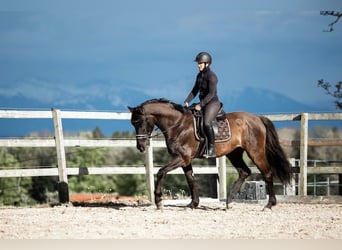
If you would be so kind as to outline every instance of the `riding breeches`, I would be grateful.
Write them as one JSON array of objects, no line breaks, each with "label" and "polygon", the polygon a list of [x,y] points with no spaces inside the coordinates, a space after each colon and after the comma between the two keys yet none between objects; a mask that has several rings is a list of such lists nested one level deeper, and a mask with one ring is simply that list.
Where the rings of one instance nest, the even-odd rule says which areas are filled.
[{"label": "riding breeches", "polygon": [[211,101],[205,106],[203,112],[204,110],[204,126],[207,127],[211,127],[211,122],[214,120],[218,113],[221,107],[221,103],[218,101]]}]

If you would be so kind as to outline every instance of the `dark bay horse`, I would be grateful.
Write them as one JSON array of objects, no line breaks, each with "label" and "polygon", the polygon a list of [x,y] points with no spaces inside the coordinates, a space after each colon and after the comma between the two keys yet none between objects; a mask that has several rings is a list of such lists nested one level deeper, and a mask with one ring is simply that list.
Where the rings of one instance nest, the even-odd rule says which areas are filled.
[{"label": "dark bay horse", "polygon": [[[215,143],[216,155],[218,157],[226,155],[238,172],[239,177],[233,186],[226,200],[226,206],[232,202],[246,178],[251,174],[251,171],[243,159],[243,152],[246,151],[249,157],[259,169],[268,188],[269,199],[266,207],[271,209],[272,205],[276,205],[276,199],[273,186],[273,178],[276,177],[284,184],[288,184],[292,178],[292,173],[290,164],[279,142],[279,139],[273,123],[267,118],[262,116],[258,116],[245,112],[234,112],[225,114],[230,123],[232,138],[228,141]],[[162,180],[168,172],[182,166],[191,194],[191,201],[188,206],[195,209],[199,204],[199,194],[191,163],[193,158],[195,158],[199,146],[199,142],[195,137],[195,131],[192,112],[180,105],[164,99],[153,99],[147,101],[136,107],[128,107],[131,112],[131,122],[135,129],[136,133],[137,147],[139,151],[144,152],[149,143],[154,126],[158,127],[164,135],[168,151],[171,156],[171,161],[166,165],[160,168],[157,174],[157,179],[155,183],[155,203],[158,209],[162,207],[162,194],[161,190]]]}]

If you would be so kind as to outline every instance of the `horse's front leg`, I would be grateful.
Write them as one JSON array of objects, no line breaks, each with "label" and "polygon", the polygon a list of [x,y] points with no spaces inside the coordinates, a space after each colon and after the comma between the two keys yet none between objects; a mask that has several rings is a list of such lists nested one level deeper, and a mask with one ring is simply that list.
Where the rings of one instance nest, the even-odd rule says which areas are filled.
[{"label": "horse's front leg", "polygon": [[189,205],[188,203],[188,207],[193,208],[194,208],[198,207],[199,203],[199,194],[197,184],[197,182],[193,174],[193,169],[191,164],[187,165],[189,166],[183,167],[183,170],[186,177],[187,182],[190,190],[191,196],[191,201]]},{"label": "horse's front leg", "polygon": [[155,192],[154,190],[155,198],[155,203],[157,207],[157,209],[161,209],[162,207],[162,193],[161,188],[162,182],[167,173],[181,166],[182,166],[183,162],[181,159],[177,158],[174,158],[170,163],[163,167],[159,169],[158,173],[157,174],[157,179],[155,183]]}]

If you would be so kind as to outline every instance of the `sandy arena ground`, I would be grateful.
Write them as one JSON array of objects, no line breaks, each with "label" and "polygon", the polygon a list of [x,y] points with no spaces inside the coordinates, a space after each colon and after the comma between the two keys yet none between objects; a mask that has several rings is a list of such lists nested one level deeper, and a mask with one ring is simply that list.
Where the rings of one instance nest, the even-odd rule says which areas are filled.
[{"label": "sandy arena ground", "polygon": [[262,211],[264,203],[249,203],[233,202],[230,209],[226,211],[224,202],[202,200],[198,209],[189,209],[184,207],[184,203],[166,202],[162,211],[156,209],[154,205],[149,205],[140,201],[113,204],[83,204],[83,206],[73,205],[16,208],[12,207],[0,207],[0,239],[342,239],[342,203],[310,203],[280,202],[272,210]]}]

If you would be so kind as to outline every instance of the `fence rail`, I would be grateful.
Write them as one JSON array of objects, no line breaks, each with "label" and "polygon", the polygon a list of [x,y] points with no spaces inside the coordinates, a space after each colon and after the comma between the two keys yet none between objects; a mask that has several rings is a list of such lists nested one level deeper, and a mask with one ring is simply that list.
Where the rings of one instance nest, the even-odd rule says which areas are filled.
[{"label": "fence rail", "polygon": [[[53,119],[54,129],[54,138],[35,139],[31,138],[25,138],[17,139],[13,138],[7,139],[0,139],[0,147],[51,147],[56,148],[57,160],[57,166],[50,168],[33,167],[29,169],[8,169],[0,170],[0,178],[12,177],[35,176],[59,176],[59,197],[61,202],[65,202],[69,201],[68,194],[68,175],[103,174],[146,174],[146,176],[150,200],[153,200],[153,191],[154,175],[159,169],[153,166],[153,148],[164,147],[166,146],[164,141],[152,140],[151,144],[146,153],[145,166],[128,167],[118,166],[92,167],[74,168],[66,166],[65,147],[135,147],[136,143],[135,140],[101,139],[86,140],[84,139],[64,139],[63,132],[62,119],[95,119],[118,120],[130,120],[130,113],[102,112],[87,112],[63,111],[54,109],[50,111],[32,111],[0,110],[0,119],[14,118],[19,119]],[[342,174],[342,166],[316,167],[308,167],[307,162],[307,154],[308,146],[342,146],[342,140],[310,140],[308,136],[308,124],[309,120],[342,120],[342,113],[304,113],[300,114],[284,114],[264,115],[273,121],[301,121],[300,141],[281,141],[282,145],[293,146],[300,146],[299,179],[299,195],[303,196],[307,196],[307,174]],[[218,194],[220,198],[226,198],[226,173],[235,172],[235,169],[226,166],[226,160],[224,156],[216,159],[216,167],[204,167],[194,166],[194,172],[198,174],[218,174],[220,179]],[[171,174],[177,174],[182,173],[181,168],[171,172]],[[255,167],[251,167],[252,173],[260,173]]]}]

